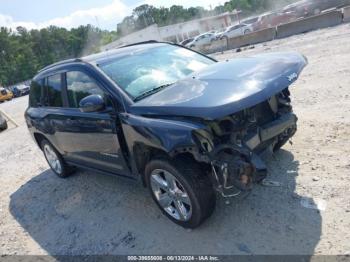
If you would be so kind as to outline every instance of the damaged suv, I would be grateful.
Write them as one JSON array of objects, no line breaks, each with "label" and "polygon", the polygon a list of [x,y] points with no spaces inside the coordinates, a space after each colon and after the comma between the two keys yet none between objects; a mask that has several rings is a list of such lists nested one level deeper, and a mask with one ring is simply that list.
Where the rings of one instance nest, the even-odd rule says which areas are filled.
[{"label": "damaged suv", "polygon": [[155,202],[166,216],[174,222],[186,228],[195,228],[211,215],[215,207],[217,191],[223,197],[238,196],[250,191],[253,185],[263,180],[267,173],[266,167],[258,155],[267,149],[279,150],[297,131],[297,118],[292,109],[289,88],[297,79],[307,62],[305,57],[297,53],[284,53],[266,54],[220,62],[194,51],[172,44],[151,41],[128,46],[79,59],[73,59],[54,64],[40,71],[32,81],[28,108],[25,114],[27,125],[34,139],[42,150],[51,169],[60,177],[68,177],[78,166],[103,173],[118,175],[141,181],[148,188]]}]

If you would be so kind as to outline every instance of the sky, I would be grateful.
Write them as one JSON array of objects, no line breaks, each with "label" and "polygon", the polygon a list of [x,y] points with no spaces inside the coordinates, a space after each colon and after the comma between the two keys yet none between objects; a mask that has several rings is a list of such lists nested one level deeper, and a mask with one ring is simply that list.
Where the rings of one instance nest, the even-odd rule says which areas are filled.
[{"label": "sky", "polygon": [[193,0],[191,1],[185,0],[98,0],[0,0],[0,26],[10,27],[15,29],[18,26],[23,26],[29,29],[38,29],[53,25],[67,28],[68,29],[82,25],[91,24],[107,30],[116,30],[117,23],[121,22],[124,17],[131,14],[134,8],[142,4],[149,4],[158,7],[169,7],[174,4],[186,7],[195,6],[200,6],[209,9],[225,2],[225,0]]}]

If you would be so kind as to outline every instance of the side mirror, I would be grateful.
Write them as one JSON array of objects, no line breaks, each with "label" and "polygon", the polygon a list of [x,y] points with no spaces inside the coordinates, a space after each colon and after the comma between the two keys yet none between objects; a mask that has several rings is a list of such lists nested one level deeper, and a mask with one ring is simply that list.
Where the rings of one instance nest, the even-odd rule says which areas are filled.
[{"label": "side mirror", "polygon": [[96,112],[105,109],[105,103],[103,99],[100,95],[89,95],[81,100],[79,104],[80,111],[85,112]]}]

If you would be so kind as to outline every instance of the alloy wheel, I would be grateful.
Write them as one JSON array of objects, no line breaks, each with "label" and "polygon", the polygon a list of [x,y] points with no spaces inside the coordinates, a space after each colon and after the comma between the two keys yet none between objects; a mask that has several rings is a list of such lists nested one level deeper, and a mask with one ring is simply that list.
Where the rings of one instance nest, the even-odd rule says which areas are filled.
[{"label": "alloy wheel", "polygon": [[50,166],[55,172],[59,174],[62,172],[62,168],[61,163],[56,153],[50,145],[46,144],[45,143],[44,149],[44,153],[48,162]]},{"label": "alloy wheel", "polygon": [[154,195],[160,206],[172,217],[177,220],[182,221],[187,221],[191,218],[192,212],[192,206],[191,201],[188,194],[181,183],[176,179],[176,177],[169,172],[165,170],[159,169],[154,169],[151,174],[151,187]]}]

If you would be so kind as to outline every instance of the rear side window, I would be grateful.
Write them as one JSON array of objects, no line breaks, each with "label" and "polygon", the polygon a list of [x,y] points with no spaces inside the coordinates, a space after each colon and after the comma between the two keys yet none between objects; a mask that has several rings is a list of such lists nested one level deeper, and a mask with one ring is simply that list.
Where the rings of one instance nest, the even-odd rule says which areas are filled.
[{"label": "rear side window", "polygon": [[58,75],[54,75],[47,78],[47,105],[51,107],[61,107],[63,106],[62,97],[62,91],[61,78],[61,74],[56,74]]},{"label": "rear side window", "polygon": [[31,107],[36,107],[42,104],[41,98],[42,92],[42,80],[36,81],[33,80],[31,83],[29,101],[29,103]]},{"label": "rear side window", "polygon": [[78,108],[81,100],[86,97],[90,95],[101,95],[106,101],[105,95],[103,91],[93,79],[86,74],[82,72],[78,71],[70,71],[72,72],[67,72],[66,76],[67,82],[67,87],[68,99],[69,107],[74,108]]}]

